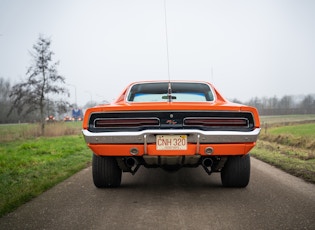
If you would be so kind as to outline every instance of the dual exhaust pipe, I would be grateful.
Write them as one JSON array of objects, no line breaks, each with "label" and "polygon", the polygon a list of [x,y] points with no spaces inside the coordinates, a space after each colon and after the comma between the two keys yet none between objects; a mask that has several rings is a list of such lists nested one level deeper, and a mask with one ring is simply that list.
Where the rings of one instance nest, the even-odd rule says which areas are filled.
[{"label": "dual exhaust pipe", "polygon": [[[130,171],[133,175],[134,175],[141,165],[138,160],[134,157],[126,157],[124,161],[126,166]],[[205,171],[210,175],[212,173],[212,169],[211,168],[213,164],[213,160],[211,158],[207,157],[205,157],[204,159],[203,157],[201,164]]]},{"label": "dual exhaust pipe", "polygon": [[137,172],[141,165],[135,157],[126,157],[124,161],[126,166],[128,169],[132,174],[133,175]]},{"label": "dual exhaust pipe", "polygon": [[212,168],[211,168],[213,164],[213,160],[211,158],[207,157],[205,158],[203,158],[201,164],[204,169],[207,173],[209,176],[212,172]]}]

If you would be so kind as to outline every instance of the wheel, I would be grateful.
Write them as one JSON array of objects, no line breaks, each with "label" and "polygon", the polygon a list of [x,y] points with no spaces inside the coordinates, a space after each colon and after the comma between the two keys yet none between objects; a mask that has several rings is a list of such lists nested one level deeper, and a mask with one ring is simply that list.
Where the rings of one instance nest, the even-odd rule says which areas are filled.
[{"label": "wheel", "polygon": [[113,157],[104,157],[93,154],[92,165],[93,182],[96,187],[100,188],[119,187],[121,183],[122,170],[119,167],[115,158]]},{"label": "wheel", "polygon": [[221,181],[223,186],[228,187],[245,187],[248,185],[250,177],[250,154],[248,154],[244,156],[237,156],[229,157],[223,168],[221,172]]}]

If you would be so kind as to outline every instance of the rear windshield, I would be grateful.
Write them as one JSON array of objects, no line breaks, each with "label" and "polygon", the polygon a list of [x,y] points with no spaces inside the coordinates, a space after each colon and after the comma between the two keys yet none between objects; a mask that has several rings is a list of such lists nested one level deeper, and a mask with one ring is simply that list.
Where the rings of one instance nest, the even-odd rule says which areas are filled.
[{"label": "rear windshield", "polygon": [[163,102],[168,101],[170,97],[173,102],[209,102],[214,100],[214,97],[212,91],[208,85],[203,83],[194,83],[178,82],[174,82],[170,83],[170,91],[168,82],[159,82],[157,83],[141,83],[133,85],[130,90],[127,98],[128,102]]}]

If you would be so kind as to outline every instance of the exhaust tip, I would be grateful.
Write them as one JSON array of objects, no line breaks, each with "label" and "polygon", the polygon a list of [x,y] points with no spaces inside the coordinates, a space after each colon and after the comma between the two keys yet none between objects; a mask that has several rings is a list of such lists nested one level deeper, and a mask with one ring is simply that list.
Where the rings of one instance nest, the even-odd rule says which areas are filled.
[{"label": "exhaust tip", "polygon": [[213,163],[212,159],[208,158],[204,158],[202,161],[202,165],[206,167],[211,167]]},{"label": "exhaust tip", "polygon": [[213,160],[211,158],[207,157],[203,159],[202,162],[202,166],[209,176],[212,172],[212,168],[211,168],[213,164]]},{"label": "exhaust tip", "polygon": [[137,161],[136,157],[128,157],[124,159],[125,165],[127,168],[126,172],[129,172],[133,174],[131,175],[134,175],[140,167],[142,165]]},{"label": "exhaust tip", "polygon": [[130,168],[136,165],[137,163],[136,159],[132,157],[128,157],[125,161],[127,167],[131,167]]}]

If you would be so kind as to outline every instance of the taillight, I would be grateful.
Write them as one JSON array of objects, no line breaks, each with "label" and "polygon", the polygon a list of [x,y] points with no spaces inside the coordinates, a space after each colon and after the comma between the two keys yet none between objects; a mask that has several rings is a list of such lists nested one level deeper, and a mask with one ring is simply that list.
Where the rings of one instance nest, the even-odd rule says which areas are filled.
[{"label": "taillight", "polygon": [[204,118],[206,117],[200,117],[198,118],[188,118],[184,119],[184,125],[189,126],[202,126],[221,127],[247,127],[249,126],[249,122],[247,118],[219,118],[213,117],[215,118],[210,117]]},{"label": "taillight", "polygon": [[159,124],[159,119],[155,118],[99,118],[101,119],[96,119],[94,122],[94,127],[97,128],[107,128],[127,127],[131,127],[150,126],[158,126]]}]

